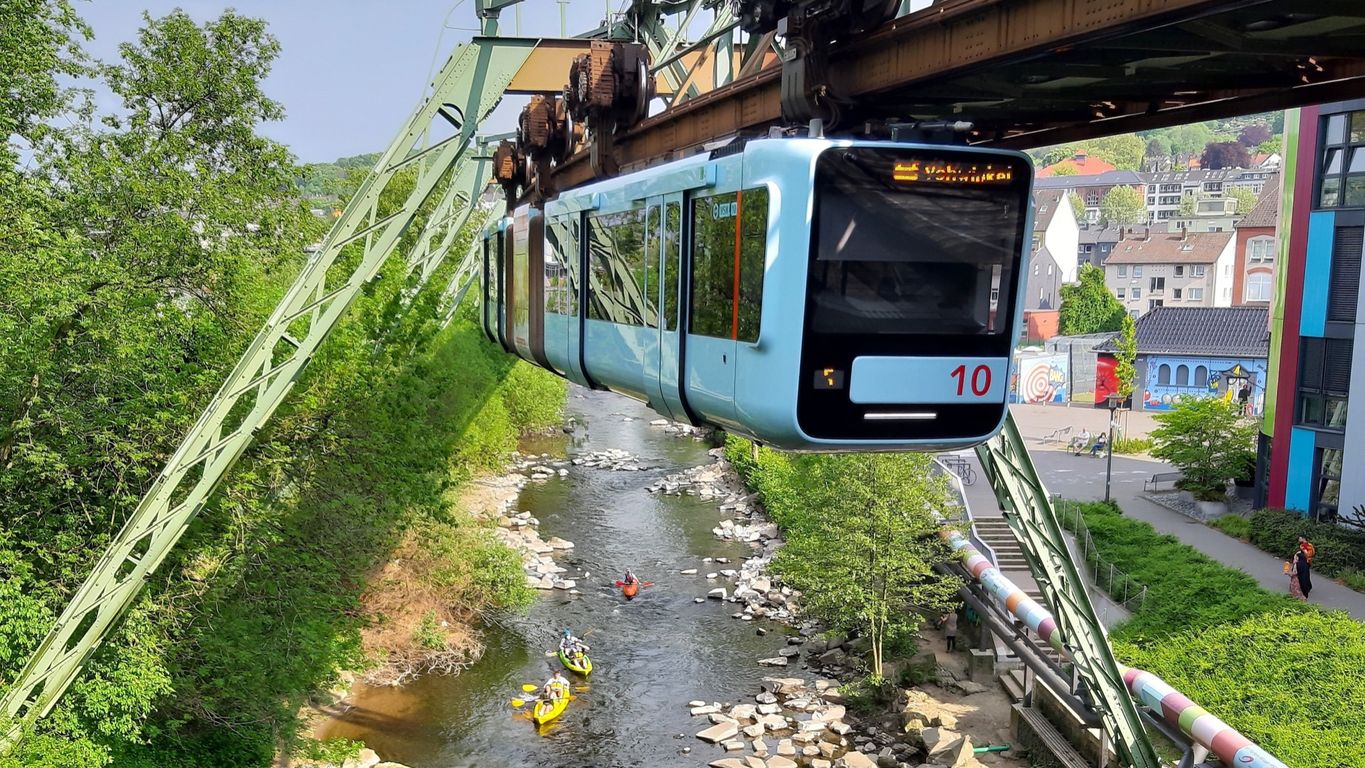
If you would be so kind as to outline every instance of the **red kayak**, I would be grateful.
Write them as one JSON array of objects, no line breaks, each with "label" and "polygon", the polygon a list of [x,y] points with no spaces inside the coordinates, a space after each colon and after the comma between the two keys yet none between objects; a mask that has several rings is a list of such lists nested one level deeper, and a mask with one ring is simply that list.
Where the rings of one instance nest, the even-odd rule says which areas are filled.
[{"label": "red kayak", "polygon": [[622,589],[622,593],[627,599],[631,599],[637,595],[639,588],[639,582],[633,582],[631,583],[623,584]]}]

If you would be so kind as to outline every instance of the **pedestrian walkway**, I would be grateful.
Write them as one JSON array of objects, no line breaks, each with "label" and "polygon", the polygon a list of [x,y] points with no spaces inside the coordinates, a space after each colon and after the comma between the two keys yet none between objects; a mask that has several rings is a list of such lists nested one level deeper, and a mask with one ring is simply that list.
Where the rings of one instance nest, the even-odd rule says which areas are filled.
[{"label": "pedestrian walkway", "polygon": [[[1145,480],[1155,473],[1171,471],[1171,467],[1161,462],[1115,455],[1110,494],[1126,515],[1150,523],[1158,531],[1169,534],[1220,562],[1248,573],[1266,590],[1288,593],[1287,577],[1283,574],[1283,559],[1269,555],[1255,547],[1143,498]],[[1099,501],[1105,494],[1105,460],[1037,446],[1036,438],[1028,440],[1030,452],[1041,479],[1049,492],[1064,498]],[[1343,610],[1358,620],[1365,621],[1365,595],[1316,573],[1310,602],[1326,608]],[[1000,514],[998,505],[979,465],[973,464],[980,480],[965,490],[974,515],[985,517]]]}]

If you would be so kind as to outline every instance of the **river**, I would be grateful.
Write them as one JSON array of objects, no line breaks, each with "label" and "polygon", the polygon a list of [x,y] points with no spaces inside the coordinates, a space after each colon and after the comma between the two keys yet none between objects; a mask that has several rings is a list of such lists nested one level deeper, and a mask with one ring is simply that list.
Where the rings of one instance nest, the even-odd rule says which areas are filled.
[{"label": "river", "polygon": [[[526,441],[523,451],[569,457],[614,448],[630,451],[651,469],[634,473],[573,466],[568,476],[526,486],[514,507],[539,517],[542,537],[561,536],[577,545],[561,562],[574,574],[591,573],[577,584],[582,594],[544,593],[526,613],[504,617],[486,630],[487,652],[474,666],[455,677],[429,676],[399,688],[356,688],[351,712],[324,725],[319,736],[360,739],[386,759],[417,768],[459,768],[478,766],[554,766],[558,768],[601,768],[633,766],[703,766],[723,753],[692,736],[710,723],[689,716],[685,703],[694,699],[724,702],[750,701],[767,671],[755,661],[776,655],[786,640],[783,626],[733,619],[734,603],[693,600],[717,586],[732,586],[723,578],[707,581],[705,573],[737,566],[751,552],[746,544],[719,541],[711,532],[721,518],[717,501],[651,494],[646,488],[661,476],[711,461],[704,443],[648,425],[657,415],[635,402],[616,395],[571,387],[566,411],[580,423],[575,434]],[[575,680],[576,695],[563,716],[541,731],[509,704],[525,683],[541,684],[560,663],[546,654],[566,626],[590,643],[595,669],[587,682]],[[628,567],[652,585],[627,603],[612,584]],[[730,565],[703,563],[705,557],[730,557]],[[680,575],[680,570],[698,568],[699,575]]]}]

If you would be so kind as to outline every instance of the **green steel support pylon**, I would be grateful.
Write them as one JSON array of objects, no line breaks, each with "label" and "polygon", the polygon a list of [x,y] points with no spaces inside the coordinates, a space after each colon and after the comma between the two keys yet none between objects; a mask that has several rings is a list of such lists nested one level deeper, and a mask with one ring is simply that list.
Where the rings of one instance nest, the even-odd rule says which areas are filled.
[{"label": "green steel support pylon", "polygon": [[1160,768],[1160,762],[1124,682],[1103,627],[1096,614],[1084,582],[1072,560],[1048,493],[1040,480],[1011,414],[998,435],[975,449],[1011,529],[1020,542],[1031,572],[1055,618],[1064,643],[1100,717],[1106,734],[1124,764],[1133,768]]},{"label": "green steel support pylon", "polygon": [[[420,208],[442,181],[448,179],[447,200],[439,217],[462,223],[478,194],[469,192],[487,167],[479,158],[459,165],[472,141],[478,124],[488,116],[537,43],[535,39],[477,38],[456,50],[432,83],[431,94],[415,110],[273,313],[42,642],[0,701],[0,719],[13,718],[18,724],[0,739],[0,749],[12,744],[24,721],[45,716],[77,677],[83,665],[135,599],[142,586],[173,547],[224,476],[286,396],[318,348],[369,280],[375,277]],[[423,235],[410,265],[429,275],[454,239],[453,231],[433,229]],[[378,198],[400,170],[416,167],[416,185],[398,210],[377,217]],[[363,243],[360,259],[342,257],[345,246]],[[433,142],[436,127],[454,127],[454,135]]]}]

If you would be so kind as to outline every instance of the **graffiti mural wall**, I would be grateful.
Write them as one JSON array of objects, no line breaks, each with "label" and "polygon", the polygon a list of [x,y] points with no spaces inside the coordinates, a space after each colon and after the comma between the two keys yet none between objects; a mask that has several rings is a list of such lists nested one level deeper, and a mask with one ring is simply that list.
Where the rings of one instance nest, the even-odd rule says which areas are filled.
[{"label": "graffiti mural wall", "polygon": [[1015,369],[1017,373],[1012,382],[1010,402],[1037,403],[1063,403],[1067,401],[1068,387],[1068,359],[1066,354],[1023,357],[1016,360]]},{"label": "graffiti mural wall", "polygon": [[1144,356],[1146,364],[1146,376],[1143,389],[1142,409],[1152,411],[1170,410],[1173,404],[1184,398],[1196,397],[1201,398],[1215,397],[1238,404],[1250,415],[1260,415],[1264,404],[1267,360],[1263,359],[1244,359],[1159,355]]}]

